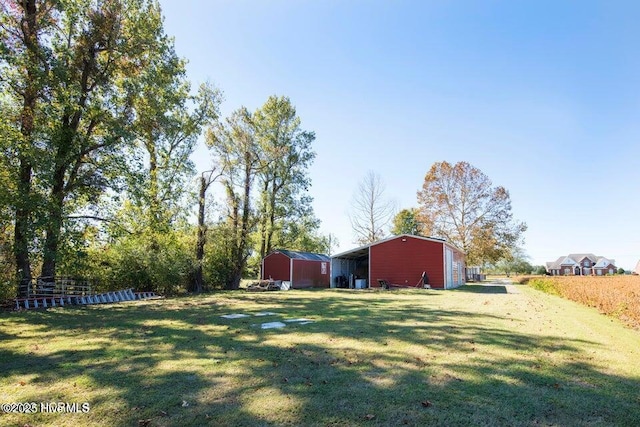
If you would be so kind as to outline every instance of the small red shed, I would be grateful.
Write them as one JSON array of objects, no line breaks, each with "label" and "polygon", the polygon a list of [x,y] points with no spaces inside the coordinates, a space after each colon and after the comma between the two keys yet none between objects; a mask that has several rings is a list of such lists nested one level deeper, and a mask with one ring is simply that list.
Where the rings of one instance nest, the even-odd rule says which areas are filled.
[{"label": "small red shed", "polygon": [[263,280],[267,279],[289,281],[292,288],[322,287],[327,288],[330,286],[330,264],[331,260],[327,255],[286,250],[277,250],[264,257],[262,261],[261,276]]},{"label": "small red shed", "polygon": [[384,280],[395,285],[423,287],[423,272],[427,277],[429,286],[433,288],[449,289],[464,285],[465,275],[464,253],[454,246],[441,239],[404,234],[386,239],[333,256],[331,260],[332,287],[346,286],[353,287],[379,287],[379,280]]}]

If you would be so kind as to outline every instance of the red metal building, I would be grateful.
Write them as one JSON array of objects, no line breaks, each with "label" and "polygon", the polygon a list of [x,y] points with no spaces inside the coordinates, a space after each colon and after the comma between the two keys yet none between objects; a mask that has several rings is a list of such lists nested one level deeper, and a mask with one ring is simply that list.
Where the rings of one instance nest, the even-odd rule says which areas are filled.
[{"label": "red metal building", "polygon": [[392,285],[423,287],[422,277],[425,272],[431,288],[450,289],[463,285],[465,280],[464,252],[443,240],[439,239],[404,234],[383,240],[333,256],[331,260],[332,281],[331,286],[335,287],[345,283],[351,287],[379,287],[379,280],[385,280]]},{"label": "red metal building", "polygon": [[276,280],[290,281],[292,288],[322,287],[327,288],[330,286],[330,265],[331,259],[325,255],[305,252],[301,252],[285,250],[277,250],[262,258],[261,278],[265,280],[269,279]]}]

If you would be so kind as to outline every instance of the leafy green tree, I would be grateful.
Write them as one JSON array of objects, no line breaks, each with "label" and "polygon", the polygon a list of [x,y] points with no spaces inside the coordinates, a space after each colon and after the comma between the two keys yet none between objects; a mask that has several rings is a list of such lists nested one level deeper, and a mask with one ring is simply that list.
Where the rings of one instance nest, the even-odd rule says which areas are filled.
[{"label": "leafy green tree", "polygon": [[233,252],[234,244],[234,230],[230,225],[229,221],[219,221],[207,227],[207,236],[203,259],[204,289],[211,288],[225,288],[230,278],[234,273],[234,256]]},{"label": "leafy green tree", "polygon": [[[221,94],[216,88],[202,84],[196,96],[190,96],[184,61],[179,60],[170,45],[162,45],[166,52],[155,54],[143,68],[139,81],[135,82],[136,88],[132,103],[135,117],[132,127],[135,137],[133,159],[145,159],[145,165],[131,165],[134,171],[129,178],[131,191],[129,195],[134,203],[144,211],[144,218],[139,218],[153,229],[168,228],[175,219],[186,211],[182,195],[186,194],[187,180],[196,173],[190,156],[193,152],[202,128],[217,119]],[[191,111],[192,104],[196,108]]]},{"label": "leafy green tree", "polygon": [[204,262],[205,248],[207,240],[207,232],[208,228],[205,217],[206,209],[206,193],[210,185],[222,175],[216,166],[213,169],[203,172],[199,179],[198,210],[198,218],[195,267],[192,290],[197,293],[202,292],[207,287],[204,279]]},{"label": "leafy green tree", "polygon": [[13,245],[17,275],[21,282],[29,282],[32,276],[29,248],[35,233],[32,216],[35,202],[32,186],[34,164],[41,155],[38,141],[41,130],[41,102],[47,99],[45,88],[50,69],[51,50],[44,41],[44,34],[50,31],[55,26],[54,9],[44,0],[7,1],[0,2],[0,72],[3,77],[0,81],[2,125],[0,127],[3,154],[14,161],[6,162],[12,183],[8,188],[14,191],[9,199],[14,213],[14,241]]},{"label": "leafy green tree", "polygon": [[622,268],[618,268],[617,270],[617,274],[625,274],[625,270]]},{"label": "leafy green tree", "polygon": [[[167,268],[165,276],[172,277],[170,263],[161,259],[175,259],[177,242],[184,240],[171,232],[186,209],[180,195],[194,167],[189,161],[201,127],[218,116],[219,92],[204,85],[196,96],[190,95],[183,62],[174,52],[173,41],[164,34],[160,8],[156,0],[107,0],[98,2],[27,0],[5,0],[0,5],[0,65],[4,78],[0,79],[2,119],[0,126],[3,138],[0,148],[7,157],[8,184],[0,197],[11,202],[14,225],[14,250],[15,266],[22,280],[29,280],[32,273],[29,252],[42,255],[42,276],[54,276],[59,267],[74,274],[91,264],[89,241],[108,252],[121,248],[123,252],[134,243],[144,245],[139,249],[158,260],[148,262],[160,274],[162,266]],[[109,189],[125,196],[125,208],[112,219],[94,213],[98,210],[116,211],[117,206],[105,210],[104,196]],[[107,230],[111,246],[98,243],[101,232],[86,220],[111,219]]]},{"label": "leafy green tree", "polygon": [[115,89],[115,83],[123,70],[118,65],[124,55],[130,55],[138,47],[128,43],[144,40],[129,40],[123,33],[132,22],[124,18],[128,12],[120,2],[97,3],[94,8],[71,2],[59,3],[58,20],[55,31],[50,34],[52,53],[50,64],[51,73],[46,88],[51,91],[51,100],[46,112],[47,133],[44,137],[45,150],[51,166],[37,172],[47,186],[45,237],[42,270],[41,275],[46,277],[55,276],[58,251],[65,217],[80,206],[97,201],[99,195],[109,183],[110,169],[116,160],[125,137],[123,124],[120,118],[126,114],[124,99]]},{"label": "leafy green tree", "polygon": [[14,282],[15,274],[15,259],[12,255],[12,245],[13,225],[7,218],[9,212],[6,212],[4,208],[0,208],[0,301],[9,298],[14,297],[16,291]]},{"label": "leafy green tree", "polygon": [[[299,251],[303,251],[317,253],[328,253],[330,250],[330,238],[319,233],[319,221],[312,213],[301,218],[297,221],[290,221],[285,223],[278,231],[275,240],[279,243],[279,247]],[[332,238],[335,245],[335,237]]]},{"label": "leafy green tree", "polygon": [[251,243],[249,239],[256,226],[256,217],[252,204],[252,193],[255,177],[260,165],[259,153],[255,130],[251,121],[251,114],[246,108],[242,107],[231,114],[231,116],[213,126],[207,131],[206,138],[207,144],[213,151],[223,171],[220,181],[225,191],[226,197],[225,218],[221,222],[226,229],[225,236],[229,236],[221,243],[227,246],[223,250],[229,255],[228,274],[225,278],[224,283],[226,289],[238,289],[250,255]]},{"label": "leafy green tree", "polygon": [[394,216],[391,233],[395,235],[407,234],[416,235],[422,235],[423,227],[419,219],[419,211],[415,208],[411,208],[407,209],[403,209]]},{"label": "leafy green tree", "polygon": [[255,130],[259,161],[257,186],[260,192],[257,207],[259,242],[259,255],[261,259],[275,246],[286,246],[287,241],[274,239],[274,236],[285,236],[287,232],[279,233],[284,227],[295,227],[296,223],[304,223],[307,227],[312,226],[312,233],[317,227],[317,221],[308,218],[312,215],[311,200],[307,193],[310,183],[308,170],[315,156],[311,146],[316,134],[301,129],[301,121],[288,97],[270,96],[263,106],[256,110],[252,115],[251,122]]},{"label": "leafy green tree", "polygon": [[489,178],[481,171],[466,162],[458,162],[454,166],[445,161],[434,164],[426,175],[422,190],[418,192],[418,201],[420,205],[420,216],[427,234],[444,238],[465,251],[468,265],[480,265],[486,262],[496,262],[507,255],[519,243],[526,228],[526,224],[513,219],[509,192],[503,187],[493,187]]},{"label": "leafy green tree", "polygon": [[16,272],[15,263],[15,258],[13,252],[13,243],[14,229],[12,220],[13,214],[11,207],[11,198],[15,191],[11,188],[14,183],[10,177],[10,159],[5,150],[7,142],[0,137],[0,300],[14,297],[16,292],[15,283]]},{"label": "leafy green tree", "polygon": [[[104,190],[115,187],[127,167],[126,150],[135,138],[133,121],[144,117],[136,96],[144,79],[140,73],[147,73],[157,78],[160,90],[175,85],[178,94],[181,79],[171,80],[172,67],[179,69],[180,64],[172,54],[171,41],[162,33],[162,16],[157,2],[142,0],[108,0],[91,3],[73,0],[55,2],[40,0],[3,1],[0,68],[11,71],[2,87],[3,98],[8,105],[3,111],[15,112],[8,126],[2,125],[3,136],[9,134],[13,142],[10,148],[16,161],[12,169],[16,195],[14,205],[16,267],[22,279],[27,281],[31,276],[31,263],[28,256],[30,242],[42,243],[42,276],[54,276],[60,256],[59,248],[66,230],[75,227],[70,223],[88,215],[81,215],[95,208]],[[44,239],[34,239],[40,223],[44,231]],[[158,71],[156,64],[164,64],[169,68],[166,73]],[[176,101],[162,94],[160,104]]]},{"label": "leafy green tree", "polygon": [[533,273],[533,274],[540,275],[545,275],[547,271],[545,266],[541,265],[537,266],[534,266]]},{"label": "leafy green tree", "polygon": [[194,238],[190,228],[185,224],[180,224],[170,231],[152,231],[141,234],[129,234],[108,245],[101,246],[95,245],[88,250],[92,275],[102,290],[115,290],[129,287],[144,291],[154,291],[163,294],[175,294],[185,290],[189,286],[190,275],[193,270],[193,252]]},{"label": "leafy green tree", "polygon": [[[144,62],[138,71],[138,79],[132,83],[134,87],[131,103],[135,118],[131,127],[135,140],[132,149],[130,167],[127,174],[128,190],[126,195],[130,203],[121,218],[127,218],[127,227],[136,233],[146,235],[149,244],[147,250],[151,252],[166,250],[162,244],[162,233],[172,233],[177,221],[186,220],[191,192],[185,191],[189,186],[188,180],[196,171],[190,158],[203,127],[208,125],[218,118],[218,108],[221,97],[220,91],[208,85],[201,85],[196,96],[190,96],[190,85],[186,78],[185,62],[177,57],[168,38],[160,32],[156,38],[162,41],[157,50],[142,58]],[[190,277],[199,284],[193,290],[202,291],[201,254],[205,245],[200,245],[196,255],[201,257],[193,262],[194,272],[186,271]],[[159,271],[168,264],[157,263],[153,268]],[[183,254],[183,257],[193,257],[193,254]],[[185,277],[176,282],[185,282]],[[171,275],[170,268],[165,275]]]},{"label": "leafy green tree", "polygon": [[[308,251],[328,251],[328,240],[318,232],[319,222],[313,213],[308,189],[310,185],[308,170],[315,156],[311,146],[315,138],[314,133],[301,129],[301,121],[288,97],[271,96],[262,107],[252,113],[245,108],[239,109],[227,119],[210,128],[207,134],[207,141],[221,170],[220,182],[225,190],[226,198],[224,218],[215,225],[216,232],[226,237],[220,241],[227,248],[217,248],[214,255],[203,255],[207,260],[215,259],[221,270],[229,273],[224,281],[226,289],[236,289],[245,273],[256,274],[261,258],[276,247]],[[230,257],[231,262],[223,267],[220,262],[223,252]]]},{"label": "leafy green tree", "polygon": [[534,267],[528,262],[529,258],[521,247],[515,246],[495,264],[493,270],[499,273],[503,273],[508,275],[512,273],[519,274],[530,274],[534,271]]}]

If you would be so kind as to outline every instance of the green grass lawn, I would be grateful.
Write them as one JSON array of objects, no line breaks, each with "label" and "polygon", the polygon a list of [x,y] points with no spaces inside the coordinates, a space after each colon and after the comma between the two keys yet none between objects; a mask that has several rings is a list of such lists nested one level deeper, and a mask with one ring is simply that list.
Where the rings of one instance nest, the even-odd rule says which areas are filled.
[{"label": "green grass lawn", "polygon": [[[27,312],[0,313],[0,402],[89,402],[88,413],[0,414],[0,425],[64,426],[211,425],[316,425],[320,426],[387,425],[509,425],[605,425],[640,426],[640,333],[580,305],[517,284],[512,288],[519,293],[505,293],[505,287],[471,285],[452,291],[417,290],[381,291],[315,290],[261,293],[223,292],[204,296],[85,307],[69,307]],[[259,329],[259,323],[305,317],[315,323],[289,324],[283,329]],[[224,319],[219,316],[231,313],[253,314],[266,311],[275,312],[273,316]]]}]

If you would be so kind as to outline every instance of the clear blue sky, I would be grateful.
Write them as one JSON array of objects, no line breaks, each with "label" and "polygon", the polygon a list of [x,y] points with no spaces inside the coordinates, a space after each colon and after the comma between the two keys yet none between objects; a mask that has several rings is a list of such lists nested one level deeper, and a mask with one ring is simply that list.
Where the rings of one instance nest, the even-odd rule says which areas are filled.
[{"label": "clear blue sky", "polygon": [[[175,38],[177,53],[189,60],[188,73],[194,84],[211,80],[226,94],[221,110],[225,115],[242,105],[255,110],[272,94],[290,96],[305,129],[316,131],[316,160],[311,171],[315,213],[322,221],[322,231],[338,236],[341,251],[355,246],[347,213],[355,187],[369,169],[379,172],[400,208],[416,206],[416,193],[434,161],[468,161],[510,191],[514,215],[528,224],[524,248],[537,265],[571,252],[590,252],[615,259],[620,267],[633,268],[640,257],[640,46],[640,1],[443,1],[162,0],[166,32]],[[211,165],[204,145],[193,156],[200,171]]]}]

